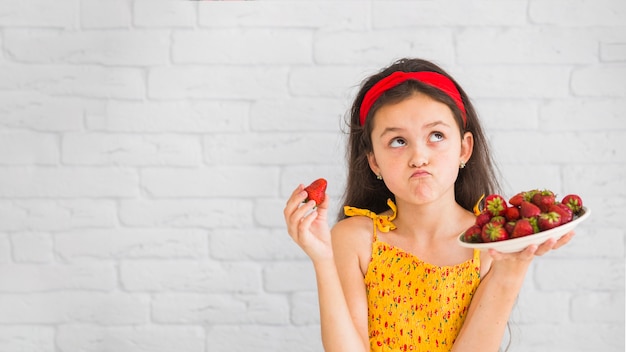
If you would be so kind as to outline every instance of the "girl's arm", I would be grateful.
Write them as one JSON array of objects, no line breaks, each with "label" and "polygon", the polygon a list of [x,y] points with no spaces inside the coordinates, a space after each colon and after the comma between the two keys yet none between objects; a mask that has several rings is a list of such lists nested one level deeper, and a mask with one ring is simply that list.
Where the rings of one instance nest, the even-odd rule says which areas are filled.
[{"label": "girl's arm", "polygon": [[470,305],[466,319],[458,335],[452,350],[453,352],[470,351],[498,351],[503,338],[507,322],[522,285],[529,266],[535,256],[542,255],[567,243],[573,237],[573,231],[557,241],[553,239],[547,241],[539,246],[533,245],[518,253],[504,254],[490,249],[489,253],[493,259],[489,270],[477,289]]},{"label": "girl's arm", "polygon": [[[345,263],[344,259],[334,260],[348,254],[343,252],[346,246],[338,246],[339,255],[335,255],[331,241],[331,233],[328,225],[327,216],[328,198],[316,208],[314,202],[302,203],[307,197],[301,184],[292,194],[284,210],[284,214],[290,236],[305,252],[312,260],[316,275],[320,313],[322,340],[325,351],[330,352],[339,351],[344,352],[364,352],[370,350],[367,341],[367,308],[365,304],[365,341],[363,337],[363,332],[355,324],[345,297],[337,266]],[[364,285],[361,278],[361,285],[364,293]],[[353,290],[350,285],[349,290]]]}]

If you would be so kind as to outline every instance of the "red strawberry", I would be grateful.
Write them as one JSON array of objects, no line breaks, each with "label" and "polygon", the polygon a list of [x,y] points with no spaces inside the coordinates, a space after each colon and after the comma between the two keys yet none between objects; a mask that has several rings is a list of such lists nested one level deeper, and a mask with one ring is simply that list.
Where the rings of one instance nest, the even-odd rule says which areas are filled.
[{"label": "red strawberry", "polygon": [[559,203],[557,202],[549,207],[548,210],[550,212],[554,212],[558,213],[561,217],[561,224],[564,224],[569,222],[573,220],[573,213],[571,209],[563,203]]},{"label": "red strawberry", "polygon": [[518,220],[515,225],[512,232],[511,233],[511,238],[517,238],[533,234],[535,231],[533,226],[530,221],[526,218],[521,218],[523,219]]},{"label": "red strawberry", "polygon": [[561,224],[561,216],[556,212],[550,212],[546,213],[542,213],[537,220],[537,224],[538,224],[540,230],[543,231],[549,230],[558,226]]},{"label": "red strawberry", "polygon": [[540,230],[538,224],[538,216],[534,217],[528,218],[527,219],[533,228],[533,233],[537,233],[541,231]]},{"label": "red strawberry", "polygon": [[519,219],[520,217],[520,212],[518,207],[514,206],[510,207],[508,207],[505,212],[505,218],[509,221],[514,221]]},{"label": "red strawberry", "polygon": [[495,216],[491,218],[489,222],[496,225],[503,226],[506,222],[506,220],[504,216]]},{"label": "red strawberry", "polygon": [[511,235],[517,222],[518,221],[509,221],[505,223],[504,226],[505,229],[509,235],[510,238],[511,236]]},{"label": "red strawberry", "polygon": [[505,240],[509,238],[509,236],[504,227],[500,225],[496,225],[492,223],[489,223],[484,226],[482,230],[481,235],[483,242],[493,242]]},{"label": "red strawberry", "polygon": [[482,228],[485,224],[489,222],[492,216],[490,215],[492,214],[487,211],[482,211],[476,218],[476,225],[477,225]]},{"label": "red strawberry", "polygon": [[574,214],[577,214],[582,210],[583,204],[581,197],[575,194],[569,194],[564,197],[563,198],[561,202],[570,208]]},{"label": "red strawberry", "polygon": [[485,209],[490,212],[494,216],[502,216],[506,210],[507,206],[507,202],[501,195],[495,194],[491,194],[485,198]]},{"label": "red strawberry", "polygon": [[520,192],[518,193],[509,199],[509,203],[514,206],[520,206],[522,201],[525,200],[524,197],[525,192]]},{"label": "red strawberry", "polygon": [[534,204],[528,201],[522,201],[520,208],[520,213],[521,217],[525,218],[529,218],[539,216],[541,212],[541,210]]},{"label": "red strawberry", "polygon": [[482,242],[481,232],[482,232],[480,227],[476,225],[473,225],[465,231],[463,237],[463,241],[469,243],[478,243]]},{"label": "red strawberry", "polygon": [[325,199],[325,193],[327,186],[327,182],[323,177],[314,181],[308,186],[304,189],[307,193],[307,199],[304,201],[307,202],[310,200],[314,200],[317,205],[321,204]]},{"label": "red strawberry", "polygon": [[552,191],[548,190],[543,190],[535,193],[532,197],[531,202],[536,205],[540,208],[542,212],[547,212],[549,206],[555,203],[555,195]]}]

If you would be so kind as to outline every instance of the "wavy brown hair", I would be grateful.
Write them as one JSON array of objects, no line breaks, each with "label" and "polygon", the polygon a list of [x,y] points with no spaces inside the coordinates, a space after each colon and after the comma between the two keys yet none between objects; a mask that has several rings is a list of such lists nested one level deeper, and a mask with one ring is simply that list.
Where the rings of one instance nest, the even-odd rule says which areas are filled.
[{"label": "wavy brown hair", "polygon": [[[359,208],[364,208],[379,213],[388,209],[386,202],[388,198],[395,201],[395,197],[382,181],[377,179],[369,166],[367,156],[372,150],[371,132],[373,127],[372,121],[375,113],[381,106],[402,101],[416,93],[421,93],[447,105],[453,112],[462,137],[467,130],[473,134],[474,142],[473,153],[465,168],[460,169],[455,185],[455,198],[458,204],[470,211],[483,194],[487,195],[500,191],[493,161],[489,151],[488,144],[473,105],[464,91],[453,78],[437,65],[423,59],[403,58],[368,78],[362,83],[347,118],[348,134],[347,158],[348,166],[347,186],[343,198],[343,204]],[[396,71],[409,72],[431,71],[444,75],[453,81],[460,93],[466,112],[467,124],[464,128],[461,112],[453,100],[448,95],[433,87],[414,80],[404,82],[382,94],[372,106],[367,116],[364,126],[360,125],[359,116],[361,104],[365,95],[378,81]],[[338,216],[338,221],[345,218],[342,207]]]}]

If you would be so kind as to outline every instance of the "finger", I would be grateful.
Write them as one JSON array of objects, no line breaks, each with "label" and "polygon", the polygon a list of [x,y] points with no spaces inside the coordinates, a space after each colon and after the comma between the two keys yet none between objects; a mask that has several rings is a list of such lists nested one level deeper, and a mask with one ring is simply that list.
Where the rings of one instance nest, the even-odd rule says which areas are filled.
[{"label": "finger", "polygon": [[286,220],[300,205],[306,198],[307,195],[301,183],[292,193],[288,200],[284,209],[284,216]]},{"label": "finger", "polygon": [[568,243],[574,237],[575,233],[576,232],[570,231],[572,232],[569,232],[560,238],[559,239],[553,248],[553,249],[557,249]]},{"label": "finger", "polygon": [[540,256],[541,256],[553,249],[556,243],[556,239],[552,238],[548,240],[541,244],[535,253],[535,255]]}]

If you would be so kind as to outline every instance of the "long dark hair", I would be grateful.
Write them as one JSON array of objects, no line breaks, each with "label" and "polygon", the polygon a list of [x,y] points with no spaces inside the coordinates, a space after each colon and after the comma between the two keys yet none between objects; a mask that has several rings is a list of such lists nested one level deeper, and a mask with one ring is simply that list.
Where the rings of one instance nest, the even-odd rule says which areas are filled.
[{"label": "long dark hair", "polygon": [[[395,197],[382,181],[376,178],[369,166],[367,156],[372,150],[371,133],[373,126],[372,120],[377,109],[386,104],[398,102],[418,92],[426,95],[449,106],[455,117],[462,137],[466,131],[472,132],[474,139],[473,153],[465,168],[461,169],[455,184],[455,201],[466,209],[471,210],[482,194],[488,195],[500,191],[493,162],[488,148],[488,144],[481,127],[475,110],[464,90],[440,67],[428,61],[420,59],[403,58],[365,80],[362,84],[352,106],[346,122],[349,130],[347,153],[348,173],[345,193],[343,197],[343,204],[359,208],[364,208],[379,213],[388,209],[386,202],[388,198],[395,201]],[[378,81],[396,71],[409,72],[431,71],[439,73],[451,79],[459,90],[466,112],[467,123],[464,128],[461,112],[455,103],[448,95],[437,89],[414,80],[404,82],[382,94],[372,106],[362,127],[359,118],[360,107],[365,95]],[[345,219],[342,206],[337,220]]]}]

